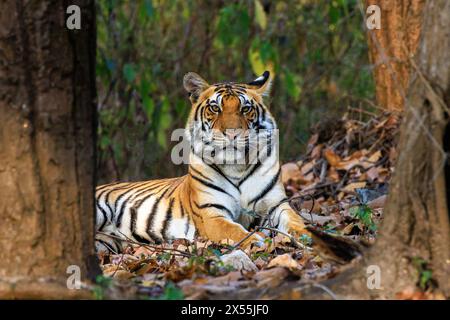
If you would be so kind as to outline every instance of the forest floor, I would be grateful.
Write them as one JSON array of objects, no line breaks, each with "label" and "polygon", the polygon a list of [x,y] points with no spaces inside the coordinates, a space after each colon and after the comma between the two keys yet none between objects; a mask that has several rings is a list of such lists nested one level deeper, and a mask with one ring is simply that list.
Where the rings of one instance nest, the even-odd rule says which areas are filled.
[{"label": "forest floor", "polygon": [[[290,199],[290,203],[304,219],[315,238],[324,239],[331,250],[323,251],[313,244],[317,241],[306,236],[295,240],[282,233],[272,230],[263,247],[254,247],[244,250],[239,247],[239,243],[224,242],[219,244],[203,239],[193,241],[177,240],[170,244],[158,245],[145,245],[132,243],[124,253],[100,256],[103,276],[98,277],[94,292],[97,298],[188,299],[246,298],[251,299],[301,299],[302,289],[310,285],[324,291],[330,298],[335,299],[337,295],[317,282],[334,277],[359,254],[362,247],[370,246],[376,238],[378,226],[383,217],[383,209],[387,195],[388,187],[397,155],[395,145],[400,119],[395,115],[386,113],[380,116],[372,117],[365,121],[345,117],[337,121],[322,122],[312,129],[312,134],[307,144],[307,152],[297,161],[282,165],[282,178]],[[414,292],[399,292],[398,297],[404,299],[427,298],[427,291]]]}]

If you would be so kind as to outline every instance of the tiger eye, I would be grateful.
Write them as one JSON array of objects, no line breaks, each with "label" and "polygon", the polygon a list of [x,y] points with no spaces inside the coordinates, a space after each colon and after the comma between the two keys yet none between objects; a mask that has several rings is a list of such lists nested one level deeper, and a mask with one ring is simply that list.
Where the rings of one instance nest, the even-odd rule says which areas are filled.
[{"label": "tiger eye", "polygon": [[209,105],[209,108],[212,112],[217,113],[221,110],[220,109],[217,105]]},{"label": "tiger eye", "polygon": [[246,105],[242,107],[241,110],[242,113],[246,113],[250,111],[251,109],[251,107],[247,105]]}]

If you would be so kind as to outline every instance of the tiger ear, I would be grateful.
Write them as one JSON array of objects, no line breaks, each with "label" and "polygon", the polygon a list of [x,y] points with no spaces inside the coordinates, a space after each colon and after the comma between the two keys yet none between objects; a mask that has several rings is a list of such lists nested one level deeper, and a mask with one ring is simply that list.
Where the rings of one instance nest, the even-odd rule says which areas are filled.
[{"label": "tiger ear", "polygon": [[188,72],[184,77],[183,79],[183,83],[185,90],[189,93],[190,99],[192,103],[195,103],[198,98],[199,98],[200,94],[210,86],[205,80],[196,73],[192,72]]},{"label": "tiger ear", "polygon": [[254,90],[259,94],[262,96],[268,96],[270,92],[271,84],[271,80],[270,73],[269,71],[265,71],[261,76],[252,81],[247,84],[249,88]]}]

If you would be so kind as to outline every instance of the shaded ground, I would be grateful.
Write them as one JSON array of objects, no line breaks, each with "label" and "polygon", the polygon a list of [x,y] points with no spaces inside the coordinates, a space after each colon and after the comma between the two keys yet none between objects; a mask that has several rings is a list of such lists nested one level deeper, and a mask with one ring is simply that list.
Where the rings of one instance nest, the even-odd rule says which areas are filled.
[{"label": "shaded ground", "polygon": [[[227,242],[216,244],[204,239],[197,239],[191,243],[185,240],[177,240],[170,244],[158,245],[146,245],[130,242],[130,247],[122,254],[114,254],[101,257],[101,266],[104,275],[97,279],[98,285],[94,288],[97,298],[119,298],[194,299],[218,299],[223,298],[238,299],[300,299],[305,292],[315,292],[322,298],[339,298],[325,286],[337,274],[345,271],[356,261],[361,247],[371,246],[377,235],[377,227],[383,216],[383,208],[396,157],[395,140],[398,132],[399,118],[392,114],[384,114],[365,121],[344,118],[338,121],[317,125],[309,141],[306,155],[296,162],[286,163],[282,168],[282,179],[291,198],[290,202],[314,232],[314,241],[308,237],[293,239],[273,230],[262,248],[255,247],[242,250],[238,244]],[[399,293],[398,298],[427,298],[427,292]]]}]

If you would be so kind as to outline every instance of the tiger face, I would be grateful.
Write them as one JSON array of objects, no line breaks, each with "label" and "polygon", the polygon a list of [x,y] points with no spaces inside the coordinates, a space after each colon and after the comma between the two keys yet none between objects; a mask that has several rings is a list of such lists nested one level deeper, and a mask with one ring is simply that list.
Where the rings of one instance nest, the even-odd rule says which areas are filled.
[{"label": "tiger face", "polygon": [[276,127],[275,121],[263,101],[263,96],[268,94],[270,87],[270,75],[267,70],[262,76],[249,83],[239,83],[229,82],[210,85],[198,75],[191,72],[184,76],[184,87],[188,91],[192,105],[186,128],[186,133],[191,144],[193,152],[205,161],[220,165],[227,164],[248,164],[255,163],[261,156],[266,155],[273,142],[273,134]]}]

